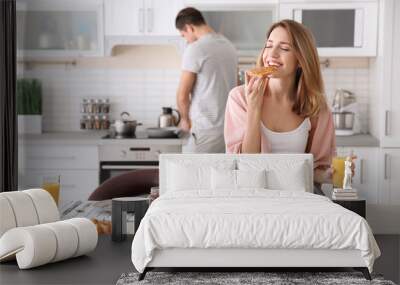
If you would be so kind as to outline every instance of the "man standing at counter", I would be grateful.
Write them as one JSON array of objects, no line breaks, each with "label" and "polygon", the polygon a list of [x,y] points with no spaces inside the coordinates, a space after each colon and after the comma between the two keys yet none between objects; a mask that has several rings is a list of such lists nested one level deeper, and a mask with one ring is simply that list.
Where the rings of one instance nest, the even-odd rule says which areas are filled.
[{"label": "man standing at counter", "polygon": [[187,144],[183,146],[183,152],[190,153],[225,153],[225,145],[223,133],[225,109],[229,91],[236,86],[237,72],[237,54],[233,45],[223,36],[214,32],[212,28],[207,25],[200,11],[190,7],[179,11],[174,24],[188,44],[184,52],[182,62],[182,70],[177,95],[177,105],[181,115],[180,128],[190,133]]}]

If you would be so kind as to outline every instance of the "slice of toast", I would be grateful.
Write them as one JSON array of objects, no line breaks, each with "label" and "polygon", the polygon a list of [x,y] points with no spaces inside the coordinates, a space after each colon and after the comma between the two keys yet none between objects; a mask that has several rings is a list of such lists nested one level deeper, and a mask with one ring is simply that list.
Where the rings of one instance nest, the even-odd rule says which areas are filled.
[{"label": "slice of toast", "polygon": [[246,72],[251,76],[253,76],[261,78],[272,74],[277,70],[277,67],[273,66],[269,66],[267,67],[256,67],[249,70]]}]

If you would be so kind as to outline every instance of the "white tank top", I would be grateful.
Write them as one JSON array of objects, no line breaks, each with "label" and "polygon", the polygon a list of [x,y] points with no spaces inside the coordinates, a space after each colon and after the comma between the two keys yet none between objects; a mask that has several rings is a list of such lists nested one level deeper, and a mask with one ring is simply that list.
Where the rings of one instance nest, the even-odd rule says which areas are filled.
[{"label": "white tank top", "polygon": [[271,153],[304,153],[306,149],[309,133],[311,129],[311,123],[309,118],[306,118],[297,128],[291,131],[285,132],[276,132],[269,129],[261,122],[262,131],[264,135],[271,144]]}]

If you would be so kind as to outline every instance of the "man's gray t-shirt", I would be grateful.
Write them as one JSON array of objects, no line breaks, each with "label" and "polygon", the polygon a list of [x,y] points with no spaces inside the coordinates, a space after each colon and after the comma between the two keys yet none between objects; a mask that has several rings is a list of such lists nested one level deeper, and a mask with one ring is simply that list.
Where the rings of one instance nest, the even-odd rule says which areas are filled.
[{"label": "man's gray t-shirt", "polygon": [[196,41],[188,45],[183,56],[182,69],[191,72],[196,73],[196,81],[192,91],[190,110],[189,114],[192,124],[192,130],[215,130],[219,131],[223,129],[225,109],[229,91],[236,86],[237,80],[237,54],[233,45],[224,36],[214,33],[210,33],[201,37]]}]

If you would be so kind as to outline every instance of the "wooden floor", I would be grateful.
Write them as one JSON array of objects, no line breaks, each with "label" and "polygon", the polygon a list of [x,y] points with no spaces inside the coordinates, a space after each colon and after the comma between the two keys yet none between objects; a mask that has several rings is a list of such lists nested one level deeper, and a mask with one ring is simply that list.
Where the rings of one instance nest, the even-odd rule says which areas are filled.
[{"label": "wooden floor", "polygon": [[[96,250],[89,254],[89,255],[63,261],[28,270],[19,270],[15,262],[9,262],[0,265],[0,285],[29,284],[111,284],[115,284],[121,274],[125,272],[130,272],[134,271],[130,256],[131,239],[118,243],[112,242],[109,236],[100,236],[99,242]],[[377,235],[376,239],[382,252],[382,256],[375,262],[374,272],[380,273],[384,274],[385,278],[393,281],[399,284],[400,274],[400,235]]]}]

